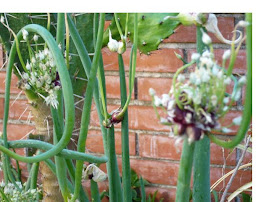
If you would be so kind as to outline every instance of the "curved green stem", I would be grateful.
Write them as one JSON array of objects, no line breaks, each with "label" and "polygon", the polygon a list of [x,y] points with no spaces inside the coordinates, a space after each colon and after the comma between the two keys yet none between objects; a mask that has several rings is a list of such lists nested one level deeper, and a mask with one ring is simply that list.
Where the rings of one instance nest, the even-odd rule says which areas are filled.
[{"label": "curved green stem", "polygon": [[[33,25],[28,25],[22,28],[29,32],[33,32],[37,33],[46,41],[54,59],[56,64],[57,70],[58,70],[62,86],[63,94],[65,102],[65,114],[66,114],[65,118],[66,122],[64,130],[62,139],[50,150],[38,155],[31,157],[25,157],[18,155],[10,151],[6,154],[11,155],[16,159],[23,162],[32,163],[41,161],[50,158],[63,150],[69,142],[71,137],[74,124],[74,103],[72,86],[68,71],[65,64],[63,57],[52,35],[43,27],[38,25],[32,24]],[[12,46],[11,50],[7,69],[6,84],[5,104],[5,108],[3,124],[3,137],[6,137],[7,133],[6,127],[7,127],[8,116],[10,95],[10,88],[12,68],[14,62],[16,51],[16,42]],[[17,36],[19,42],[22,37],[22,31],[20,31]],[[6,147],[0,146],[0,151],[6,151]]]},{"label": "curved green stem", "polygon": [[[85,161],[95,163],[106,163],[108,160],[109,159],[105,156],[100,157],[94,156],[93,155],[79,152],[65,149],[63,149],[60,153],[56,154],[59,156],[68,159],[72,159]],[[10,148],[34,148],[42,150],[49,150],[53,148],[54,147],[52,144],[45,142],[37,140],[17,140],[13,141],[9,141],[8,144]],[[8,153],[13,157],[16,159],[16,156],[13,156],[15,154],[9,150],[5,148],[6,149],[2,152]],[[0,145],[2,145],[4,144],[3,140],[0,139]]]},{"label": "curved green stem", "polygon": [[176,202],[189,202],[190,194],[190,181],[191,177],[193,160],[193,156],[195,145],[194,143],[189,144],[187,138],[185,138],[184,141],[182,155],[181,153],[180,165],[177,183]]},{"label": "curved green stem", "polygon": [[209,136],[212,142],[216,143],[220,146],[227,148],[232,148],[239,144],[244,138],[246,134],[251,120],[252,114],[252,14],[247,12],[246,17],[246,21],[250,23],[249,27],[248,25],[247,28],[247,32],[246,30],[247,36],[246,44],[247,54],[247,80],[246,89],[245,104],[241,123],[238,131],[237,134],[232,140],[228,141],[224,141],[211,134]]}]

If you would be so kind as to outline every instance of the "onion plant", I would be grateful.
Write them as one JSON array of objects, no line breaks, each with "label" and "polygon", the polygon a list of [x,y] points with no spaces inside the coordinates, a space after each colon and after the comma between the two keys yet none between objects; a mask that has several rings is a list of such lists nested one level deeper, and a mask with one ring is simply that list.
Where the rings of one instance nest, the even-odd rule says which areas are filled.
[{"label": "onion plant", "polygon": [[[193,164],[194,168],[193,201],[210,201],[209,161],[210,153],[209,146],[210,140],[224,147],[230,148],[239,144],[245,135],[251,118],[251,14],[247,14],[247,20],[236,26],[247,26],[247,43],[248,65],[247,78],[242,77],[238,81],[232,74],[235,59],[244,37],[227,41],[217,29],[215,16],[202,14],[194,15],[172,13],[168,14],[159,14],[115,13],[110,26],[104,32],[105,14],[40,14],[23,16],[21,23],[15,22],[16,17],[8,20],[7,14],[1,16],[1,27],[5,28],[0,34],[8,54],[8,60],[6,71],[5,104],[3,122],[3,132],[0,144],[1,157],[4,176],[4,181],[0,186],[0,193],[3,200],[9,201],[10,194],[18,200],[23,200],[23,196],[30,194],[37,201],[41,199],[41,188],[38,184],[39,166],[43,177],[43,201],[101,201],[97,183],[109,179],[109,200],[113,202],[132,201],[131,176],[129,144],[128,109],[134,87],[137,55],[138,49],[143,53],[150,55],[150,51],[158,49],[158,45],[167,37],[173,33],[173,29],[180,24],[185,25],[195,24],[197,28],[197,53],[193,54],[192,59],[189,63],[185,63],[174,75],[170,94],[164,94],[161,99],[156,96],[154,89],[149,90],[153,100],[153,105],[162,124],[171,125],[173,135],[184,140],[183,152],[181,157],[177,185],[176,201],[189,201],[190,193],[190,182]],[[39,135],[45,136],[44,141],[35,139],[9,141],[7,131],[9,111],[11,76],[13,71],[19,79],[19,88],[24,91],[35,115],[35,124]],[[101,48],[105,46],[111,51],[116,53],[118,57],[121,97],[121,106],[111,112],[107,111],[106,84]],[[242,119],[235,120],[233,124],[241,124],[237,136],[229,142],[218,139],[212,132],[216,131],[228,132],[231,130],[221,126],[218,120],[228,112],[232,103],[238,99],[240,90],[244,84],[247,79],[247,85],[246,103]],[[93,100],[97,112],[103,139],[104,155],[98,156],[87,152],[86,147],[87,134],[89,129],[92,105]],[[214,32],[220,40],[231,44],[231,51],[225,53],[223,65],[219,66],[215,61],[212,42],[206,31]],[[122,174],[119,171],[115,147],[114,125],[121,122],[122,150]],[[129,74],[129,96],[127,92],[124,63],[122,55],[126,50],[128,37],[132,43],[130,55]],[[29,167],[29,176],[24,185],[21,180],[20,167],[18,162],[26,162]],[[18,148],[34,148],[38,151],[32,156],[21,156],[14,151]],[[84,190],[81,183],[83,179],[90,179],[91,189],[91,199]],[[191,73],[188,80],[180,73],[192,65],[196,65],[195,72]],[[225,92],[226,87],[232,80],[235,84],[232,95]],[[161,119],[157,107],[163,108],[167,113],[167,117]],[[74,137],[77,137],[77,149],[69,149]],[[11,164],[11,158],[17,160],[17,173]],[[107,174],[99,169],[101,163],[106,163]],[[29,22],[36,18],[47,20],[34,24]],[[10,32],[15,40],[10,44],[7,36]],[[230,63],[227,70],[225,61],[230,57]],[[53,20],[56,24],[56,30],[51,25]],[[146,200],[144,188],[142,199]],[[45,190],[46,181],[50,183]],[[140,187],[144,187],[142,178]],[[61,196],[57,194],[60,189]],[[235,47],[236,42],[240,44]]]}]

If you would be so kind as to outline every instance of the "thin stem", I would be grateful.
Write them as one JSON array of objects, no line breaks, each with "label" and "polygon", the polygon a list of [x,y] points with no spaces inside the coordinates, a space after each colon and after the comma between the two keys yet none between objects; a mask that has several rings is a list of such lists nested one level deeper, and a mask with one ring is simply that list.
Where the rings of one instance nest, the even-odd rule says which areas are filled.
[{"label": "thin stem", "polygon": [[121,29],[121,27],[119,23],[119,19],[116,12],[115,14],[114,12],[114,16],[117,28],[119,32],[121,38],[123,41],[123,33]]},{"label": "thin stem", "polygon": [[239,144],[244,138],[249,126],[251,120],[252,112],[252,14],[247,12],[246,17],[246,21],[250,23],[250,24],[247,28],[246,32],[247,34],[246,46],[247,52],[247,80],[246,89],[245,104],[241,123],[238,131],[237,134],[232,140],[228,141],[224,141],[211,134],[209,136],[212,142],[213,142],[220,146],[227,148],[232,148]]},{"label": "thin stem", "polygon": [[65,57],[67,67],[68,69],[70,68],[69,61],[69,51],[70,43],[69,28],[67,18],[67,14],[65,14],[65,19],[66,35],[66,50],[65,55],[66,59]]},{"label": "thin stem", "polygon": [[185,137],[183,145],[183,150],[181,156],[180,165],[177,183],[176,202],[189,202],[190,194],[190,182],[192,170],[193,156],[195,146],[194,142],[189,144],[187,137],[186,139]]},{"label": "thin stem", "polygon": [[119,202],[120,200],[117,195],[117,184],[116,186],[117,180],[117,176],[116,174],[117,170],[117,166],[116,161],[117,163],[115,148],[115,140],[114,131],[114,127],[112,124],[112,127],[107,129],[107,146],[109,154],[108,155],[109,160],[107,166],[107,170],[109,182],[109,201],[114,202]]},{"label": "thin stem", "polygon": [[130,86],[129,95],[125,104],[122,109],[122,111],[118,114],[117,119],[121,119],[126,111],[131,99],[132,94],[134,86],[135,76],[136,67],[137,51],[138,33],[138,17],[137,13],[135,13],[134,18],[134,40],[130,58],[130,68],[131,74],[129,74],[129,78],[131,79],[129,83]]},{"label": "thin stem", "polygon": [[[122,122],[121,132],[122,148],[122,171],[123,191],[123,198],[125,202],[131,202],[132,198],[130,194],[131,192],[131,172],[129,154],[129,141],[128,112],[128,108],[125,112]],[[127,99],[127,94],[125,76],[124,66],[123,59],[121,54],[118,54],[118,58],[120,77],[121,98],[121,102],[122,108],[125,103]]]},{"label": "thin stem", "polygon": [[[195,144],[194,158],[193,179],[193,202],[207,202],[211,200],[210,191],[210,142],[209,138],[206,136],[201,140],[197,141]],[[197,50],[202,56],[202,51],[206,46],[202,41],[202,33],[198,26],[197,28]]]},{"label": "thin stem", "polygon": [[91,192],[91,197],[93,202],[100,202],[100,196],[98,188],[98,185],[96,181],[95,183],[95,181],[91,179],[90,181],[91,187],[90,186]]},{"label": "thin stem", "polygon": [[[84,104],[83,108],[81,125],[80,132],[77,149],[80,152],[85,152],[85,147],[88,129],[90,119],[92,100],[94,88],[92,87],[94,83],[95,80],[98,67],[100,55],[101,55],[101,50],[103,35],[104,25],[105,19],[105,15],[103,12],[101,15],[100,13],[100,18],[97,37],[96,47],[92,65],[91,73],[89,79],[87,86]],[[75,190],[73,198],[72,196],[72,201],[75,201],[78,197],[81,185],[81,179],[82,175],[83,163],[82,161],[77,161],[76,165],[75,186]]]}]

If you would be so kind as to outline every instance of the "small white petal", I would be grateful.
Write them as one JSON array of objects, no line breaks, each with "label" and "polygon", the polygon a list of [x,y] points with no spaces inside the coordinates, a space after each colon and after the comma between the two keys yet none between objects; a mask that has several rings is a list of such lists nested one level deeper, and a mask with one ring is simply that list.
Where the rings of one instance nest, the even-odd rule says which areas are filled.
[{"label": "small white petal", "polygon": [[222,58],[224,60],[230,59],[229,58],[231,54],[231,50],[226,50],[223,55]]},{"label": "small white petal", "polygon": [[225,104],[228,104],[229,102],[229,97],[225,97],[223,100],[224,105]]},{"label": "small white petal", "polygon": [[224,127],[222,129],[223,134],[224,133],[229,133],[233,132],[231,129]]},{"label": "small white petal", "polygon": [[202,39],[203,43],[207,45],[211,44],[212,42],[212,41],[208,34],[204,32],[203,31]]},{"label": "small white petal", "polygon": [[238,116],[240,117],[237,117],[233,119],[233,123],[236,125],[240,125],[240,124],[242,120],[242,116]]},{"label": "small white petal", "polygon": [[158,107],[162,105],[162,101],[159,97],[155,95],[154,98],[154,105]]},{"label": "small white petal", "polygon": [[181,83],[185,80],[185,76],[183,74],[179,74],[177,78],[177,81]]},{"label": "small white petal", "polygon": [[191,57],[191,60],[198,60],[200,58],[200,54],[198,53],[193,53]]},{"label": "small white petal", "polygon": [[2,15],[0,21],[2,23],[4,23],[4,17]]},{"label": "small white petal", "polygon": [[238,84],[240,86],[241,86],[245,84],[246,84],[246,76],[243,76],[239,79]]},{"label": "small white petal", "polygon": [[238,26],[243,27],[247,27],[249,24],[249,22],[241,20],[241,21],[238,22]]},{"label": "small white petal", "polygon": [[162,101],[161,99],[162,106],[166,107],[167,106],[170,99],[170,96],[167,94],[163,94],[162,97]]},{"label": "small white petal", "polygon": [[36,43],[37,42],[39,37],[37,37],[39,36],[35,34],[33,37],[33,39]]},{"label": "small white petal", "polygon": [[28,34],[28,33],[24,28],[22,31],[23,39],[26,40],[27,40]]},{"label": "small white petal", "polygon": [[149,88],[149,92],[150,96],[154,96],[156,93],[154,89],[153,88]]}]

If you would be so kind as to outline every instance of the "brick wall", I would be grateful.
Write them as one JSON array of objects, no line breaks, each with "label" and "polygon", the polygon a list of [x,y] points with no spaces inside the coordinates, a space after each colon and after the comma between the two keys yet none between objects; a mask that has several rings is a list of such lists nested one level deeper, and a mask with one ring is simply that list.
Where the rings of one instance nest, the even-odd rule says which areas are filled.
[{"label": "brick wall", "polygon": [[[174,144],[175,140],[168,136],[169,132],[169,127],[159,124],[152,107],[148,90],[150,87],[154,88],[159,96],[169,91],[173,74],[182,64],[180,60],[176,58],[174,52],[181,54],[185,59],[189,61],[192,54],[195,50],[196,31],[194,26],[188,27],[181,26],[176,29],[174,34],[167,39],[159,46],[160,50],[154,51],[149,55],[142,55],[138,54],[136,78],[134,90],[129,109],[130,143],[130,155],[131,167],[151,183],[146,189],[147,193],[152,193],[158,189],[158,197],[166,199],[163,201],[174,201],[181,148],[177,148]],[[17,79],[14,75],[12,82],[11,92],[10,123],[8,128],[9,140],[24,138],[26,134],[34,128],[33,123],[30,118],[31,115],[25,95],[16,88]],[[108,102],[108,110],[111,111],[119,106],[120,102],[120,92],[117,55],[104,48],[103,53],[105,71]],[[234,168],[240,157],[240,151],[236,149],[234,151],[223,149],[211,142],[211,183],[213,183],[223,175]],[[104,152],[97,113],[93,106],[91,124],[87,141],[87,148],[89,152],[94,152],[100,154]],[[218,14],[219,26],[222,33],[225,38],[231,39],[234,26],[240,20],[244,19],[244,15],[240,14]],[[251,181],[252,170],[248,169],[243,171],[239,171],[229,192],[232,192],[247,182]],[[246,53],[243,45],[240,51],[233,73],[242,75],[246,73]],[[2,121],[3,113],[5,68],[0,70],[0,121]],[[222,54],[229,46],[218,41],[215,37],[211,35],[214,43],[214,47],[217,61],[221,62]],[[237,104],[233,106],[233,109],[222,122],[229,123],[232,118],[241,114],[243,99],[240,99]],[[121,145],[120,124],[115,127],[116,150],[118,157],[118,162],[121,170]],[[130,47],[123,55],[126,71],[126,76],[128,76]],[[225,184],[221,183],[216,189],[216,191],[224,191]],[[244,163],[250,162],[252,158],[248,153],[245,158]],[[0,47],[0,67],[3,63],[3,54]],[[107,188],[108,183],[101,183],[101,189]],[[191,68],[184,73],[189,75]],[[84,186],[88,186],[89,182],[84,182]],[[2,124],[0,124],[0,130],[2,130]],[[101,166],[104,170],[106,166]],[[235,134],[229,134],[230,137]]]}]

